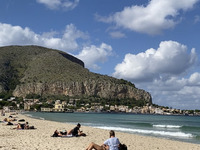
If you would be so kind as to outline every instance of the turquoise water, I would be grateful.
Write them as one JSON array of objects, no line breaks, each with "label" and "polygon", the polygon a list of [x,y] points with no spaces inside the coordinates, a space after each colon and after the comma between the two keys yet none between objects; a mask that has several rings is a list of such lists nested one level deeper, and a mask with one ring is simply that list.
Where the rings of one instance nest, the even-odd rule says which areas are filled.
[{"label": "turquoise water", "polygon": [[134,134],[138,134],[147,136],[151,136],[165,138],[175,140],[200,144],[200,117],[196,116],[176,116],[154,115],[149,115],[127,114],[120,114],[98,113],[51,113],[31,112],[27,112],[26,115],[36,118],[60,122],[64,122],[74,124],[80,123],[86,126],[90,126],[103,129],[112,130]]}]

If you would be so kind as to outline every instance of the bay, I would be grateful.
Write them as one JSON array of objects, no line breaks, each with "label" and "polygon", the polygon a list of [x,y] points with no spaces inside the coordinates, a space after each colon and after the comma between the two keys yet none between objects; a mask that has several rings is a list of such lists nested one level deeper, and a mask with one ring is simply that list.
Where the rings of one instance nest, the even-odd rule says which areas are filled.
[{"label": "bay", "polygon": [[77,123],[81,123],[81,125],[104,129],[109,130],[113,130],[121,132],[124,132],[132,134],[137,134],[146,136],[150,136],[169,139],[174,140],[193,143],[200,144],[200,116],[182,116],[154,115],[132,114],[98,113],[54,113],[32,112],[25,112],[24,114],[30,117],[47,120],[59,122],[68,123],[76,125]]}]

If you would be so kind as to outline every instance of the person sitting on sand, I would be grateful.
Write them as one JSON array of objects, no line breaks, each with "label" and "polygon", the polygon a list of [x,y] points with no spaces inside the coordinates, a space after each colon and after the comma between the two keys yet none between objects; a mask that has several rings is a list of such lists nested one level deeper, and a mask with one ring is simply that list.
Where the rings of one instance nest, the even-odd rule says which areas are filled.
[{"label": "person sitting on sand", "polygon": [[23,129],[23,128],[22,124],[18,123],[17,125],[18,126],[12,129]]},{"label": "person sitting on sand", "polygon": [[29,125],[27,121],[24,125],[24,129],[29,129]]},{"label": "person sitting on sand", "polygon": [[76,127],[70,130],[69,131],[67,134],[67,135],[78,136],[85,136],[86,134],[81,131],[80,130],[81,125],[78,123]]},{"label": "person sitting on sand", "polygon": [[105,141],[103,145],[100,145],[102,146],[96,144],[92,142],[86,149],[87,150],[93,150],[91,149],[100,150],[119,150],[119,147],[120,143],[118,138],[116,136],[115,138],[115,133],[112,129],[109,133],[110,134],[110,138]]}]

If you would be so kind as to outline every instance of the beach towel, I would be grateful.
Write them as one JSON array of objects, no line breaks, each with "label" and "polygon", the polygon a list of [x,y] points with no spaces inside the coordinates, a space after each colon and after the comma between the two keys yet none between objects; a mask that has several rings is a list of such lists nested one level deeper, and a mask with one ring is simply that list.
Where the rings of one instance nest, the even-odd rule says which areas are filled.
[{"label": "beach towel", "polygon": [[75,137],[72,135],[63,135],[61,136],[56,133],[55,133],[50,137],[59,137],[66,138]]},{"label": "beach towel", "polygon": [[71,135],[64,135],[60,137],[64,138],[69,138],[74,136]]}]

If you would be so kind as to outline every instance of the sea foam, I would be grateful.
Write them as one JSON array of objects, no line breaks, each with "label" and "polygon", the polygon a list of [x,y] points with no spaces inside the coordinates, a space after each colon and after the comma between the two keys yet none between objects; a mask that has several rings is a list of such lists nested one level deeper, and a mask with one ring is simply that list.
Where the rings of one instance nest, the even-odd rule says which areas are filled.
[{"label": "sea foam", "polygon": [[160,128],[181,128],[183,126],[173,125],[153,125],[153,127]]},{"label": "sea foam", "polygon": [[164,131],[150,130],[134,129],[127,128],[115,127],[95,127],[97,128],[109,130],[121,131],[123,132],[136,133],[147,134],[154,135],[158,135],[170,137],[188,138],[190,138],[195,137],[192,134],[180,132],[172,132]]}]

